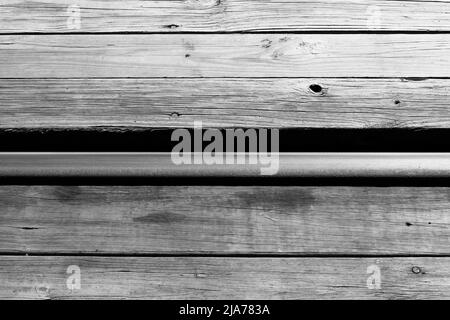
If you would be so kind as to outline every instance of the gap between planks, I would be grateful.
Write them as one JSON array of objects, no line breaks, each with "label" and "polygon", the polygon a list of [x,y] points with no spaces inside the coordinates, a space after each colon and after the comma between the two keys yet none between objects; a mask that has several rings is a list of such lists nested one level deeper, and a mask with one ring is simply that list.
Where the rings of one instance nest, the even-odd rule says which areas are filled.
[{"label": "gap between planks", "polygon": [[450,254],[367,254],[345,254],[339,253],[327,254],[323,254],[319,252],[312,252],[307,254],[289,253],[278,253],[274,252],[266,253],[218,253],[214,252],[194,253],[179,252],[163,253],[138,253],[88,252],[79,253],[67,252],[46,252],[28,253],[9,251],[2,251],[0,256],[11,257],[67,257],[90,258],[230,258],[261,259],[265,258],[295,259],[315,259],[336,258],[340,259],[393,258],[450,258]]}]

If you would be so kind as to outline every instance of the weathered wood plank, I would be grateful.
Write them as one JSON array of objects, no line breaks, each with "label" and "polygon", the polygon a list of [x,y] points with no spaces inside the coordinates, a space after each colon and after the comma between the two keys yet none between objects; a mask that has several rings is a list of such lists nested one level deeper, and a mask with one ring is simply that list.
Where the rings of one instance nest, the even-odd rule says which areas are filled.
[{"label": "weathered wood plank", "polygon": [[450,77],[450,34],[316,34],[312,35],[256,34],[238,34],[186,35],[182,34],[164,35],[153,34],[147,35],[56,35],[0,36],[0,77],[7,78],[136,77],[333,77]]},{"label": "weathered wood plank", "polygon": [[33,253],[115,253],[137,254],[160,253],[201,253],[342,254],[450,254],[450,214],[450,189],[443,187],[308,187],[268,186],[253,187],[219,186],[0,186],[0,252]]},{"label": "weathered wood plank", "polygon": [[[193,127],[194,121],[202,121],[205,127],[236,127],[323,128],[390,128],[394,127],[421,128],[450,128],[450,81],[446,79],[429,79],[418,81],[399,79],[312,79],[61,79],[6,79],[0,80],[0,128],[85,128],[102,126],[117,127],[146,127],[150,128]],[[323,89],[317,93],[311,90],[309,86],[319,84]]]},{"label": "weathered wood plank", "polygon": [[[0,298],[6,299],[181,299],[358,299],[450,299],[450,258],[272,258],[189,258],[185,257],[149,258],[85,257],[19,257],[3,256],[0,260]],[[70,274],[66,273],[69,266],[79,266],[81,273],[80,289],[69,290],[66,282]],[[380,290],[374,287],[368,288],[367,282],[374,270],[380,271]]]},{"label": "weathered wood plank", "polygon": [[[0,32],[118,32],[122,31],[133,32],[162,32],[181,31],[185,32],[238,31],[292,31],[315,30],[383,30],[406,31],[429,30],[450,30],[450,3],[446,1],[397,1],[321,0],[317,1],[297,0],[270,0],[215,0],[155,1],[121,0],[106,1],[90,0],[35,0],[31,1],[21,0],[2,0],[0,7]],[[75,9],[69,9],[76,4],[80,9],[80,27],[68,20]]]}]

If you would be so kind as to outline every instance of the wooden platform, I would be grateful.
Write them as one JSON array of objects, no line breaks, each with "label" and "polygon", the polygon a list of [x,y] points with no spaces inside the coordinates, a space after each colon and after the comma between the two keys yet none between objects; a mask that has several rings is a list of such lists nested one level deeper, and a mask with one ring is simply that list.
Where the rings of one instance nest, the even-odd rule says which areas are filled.
[{"label": "wooden platform", "polygon": [[[450,0],[431,1],[279,0],[185,0],[181,1],[95,0],[2,0],[0,7],[0,131],[28,133],[32,130],[116,130],[191,128],[196,120],[215,128],[243,127],[299,129],[450,129]],[[118,299],[310,299],[383,299],[450,298],[450,186],[340,186],[128,185],[12,185],[0,184],[0,299],[23,299],[113,298]],[[81,269],[81,288],[72,290],[67,287],[68,267],[75,265]],[[381,281],[379,288],[368,285],[368,279],[378,267]],[[72,20],[79,7],[80,28]]]}]

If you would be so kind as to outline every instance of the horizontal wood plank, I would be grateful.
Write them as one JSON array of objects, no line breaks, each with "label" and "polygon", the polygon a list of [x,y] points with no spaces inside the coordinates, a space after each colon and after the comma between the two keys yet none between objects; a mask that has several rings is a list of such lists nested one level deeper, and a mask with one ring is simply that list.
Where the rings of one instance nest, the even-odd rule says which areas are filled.
[{"label": "horizontal wood plank", "polygon": [[[195,121],[202,121],[205,127],[267,127],[290,128],[450,128],[450,81],[446,79],[302,79],[229,79],[7,79],[0,80],[0,128],[93,128],[101,126],[116,127],[141,127],[154,128],[193,127]],[[314,85],[321,85],[321,91],[315,93],[311,88],[315,89]]]},{"label": "horizontal wood plank", "polygon": [[[343,0],[294,1],[290,0],[213,0],[157,1],[115,0],[104,1],[92,0],[35,0],[31,1],[21,0],[3,0],[0,6],[0,32],[125,32],[204,32],[219,31],[223,32],[244,31],[293,31],[316,30],[380,30],[401,31],[450,30],[450,2],[445,0],[437,1],[395,1],[379,0],[373,1]],[[71,12],[76,12],[72,5],[78,5],[80,14],[80,27],[70,22]]]},{"label": "horizontal wood plank", "polygon": [[[0,258],[0,298],[5,299],[197,299],[290,299],[450,299],[450,258],[271,258],[216,258],[162,257],[158,258],[100,257],[13,257],[8,256]],[[78,266],[81,275],[80,289],[69,289],[67,285],[68,279],[75,268],[70,266]],[[367,284],[369,277],[378,271],[380,275],[379,288]]]},{"label": "horizontal wood plank", "polygon": [[337,152],[325,153],[278,153],[262,158],[253,152],[251,159],[244,154],[232,153],[216,153],[214,158],[223,159],[220,163],[209,163],[205,154],[183,154],[190,159],[176,160],[177,156],[170,152],[161,153],[147,152],[39,152],[35,153],[25,152],[1,152],[0,157],[0,180],[23,179],[35,178],[40,179],[107,179],[111,178],[136,179],[149,183],[163,179],[193,179],[236,179],[285,178],[297,181],[314,178],[333,178],[338,179],[363,178],[427,179],[431,178],[446,179],[450,178],[450,153],[341,153]]},{"label": "horizontal wood plank", "polygon": [[272,254],[449,254],[450,242],[450,189],[443,187],[345,187],[231,186],[0,186],[0,252],[31,253],[98,253],[119,254],[188,253],[245,254],[249,253]]},{"label": "horizontal wood plank", "polygon": [[37,78],[150,77],[315,77],[450,77],[450,34],[297,34],[293,35],[279,34],[215,34],[211,35],[179,34],[167,35],[151,34],[146,35],[30,35],[0,36],[0,78]]}]

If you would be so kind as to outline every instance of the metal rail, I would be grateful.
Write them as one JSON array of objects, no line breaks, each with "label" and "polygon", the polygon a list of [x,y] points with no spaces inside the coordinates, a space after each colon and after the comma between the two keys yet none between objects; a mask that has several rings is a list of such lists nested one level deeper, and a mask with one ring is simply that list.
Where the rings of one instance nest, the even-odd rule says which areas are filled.
[{"label": "metal rail", "polygon": [[258,164],[235,164],[205,164],[200,154],[191,154],[198,157],[197,164],[174,164],[169,153],[51,153],[0,153],[0,177],[137,177],[141,178],[152,177],[263,177],[262,170],[272,164],[274,171],[265,174],[274,177],[388,177],[412,178],[435,177],[443,178],[450,177],[450,153],[282,153],[274,155],[270,158],[258,158]]}]

